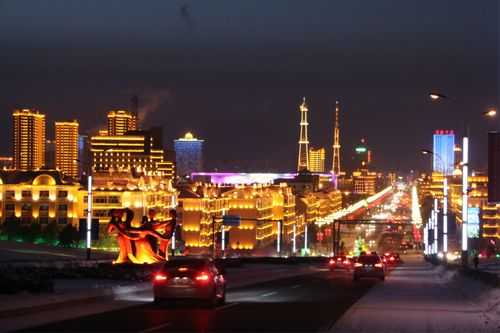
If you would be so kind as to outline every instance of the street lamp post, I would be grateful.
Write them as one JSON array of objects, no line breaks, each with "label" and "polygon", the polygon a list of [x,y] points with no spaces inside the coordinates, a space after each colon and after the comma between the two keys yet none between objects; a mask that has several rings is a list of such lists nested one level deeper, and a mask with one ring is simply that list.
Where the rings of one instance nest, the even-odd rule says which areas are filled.
[{"label": "street lamp post", "polygon": [[[92,186],[92,174],[91,176],[92,169],[90,164],[87,171],[87,203],[86,226],[86,230],[85,234],[86,242],[86,260],[90,260],[91,256],[91,245],[92,239],[91,241],[92,219],[92,206],[93,202],[92,197],[93,193]],[[74,162],[79,164],[83,167],[82,161],[78,159],[75,159]]]}]

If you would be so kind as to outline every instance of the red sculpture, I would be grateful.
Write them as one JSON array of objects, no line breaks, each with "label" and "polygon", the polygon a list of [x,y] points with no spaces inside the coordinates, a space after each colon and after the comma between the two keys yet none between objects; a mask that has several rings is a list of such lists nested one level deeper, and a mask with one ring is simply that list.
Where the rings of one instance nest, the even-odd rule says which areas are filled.
[{"label": "red sculpture", "polygon": [[[118,258],[113,263],[123,263],[130,262],[136,264],[149,264],[167,260],[170,241],[176,225],[176,211],[171,209],[170,213],[171,221],[156,222],[154,218],[156,214],[154,210],[150,210],[148,216],[143,218],[143,224],[139,227],[132,227],[131,223],[134,216],[133,210],[126,208],[124,209],[112,209],[110,212],[111,219],[108,225],[107,230],[108,234],[116,236],[117,238],[120,250]],[[125,215],[125,221],[122,220]]]}]

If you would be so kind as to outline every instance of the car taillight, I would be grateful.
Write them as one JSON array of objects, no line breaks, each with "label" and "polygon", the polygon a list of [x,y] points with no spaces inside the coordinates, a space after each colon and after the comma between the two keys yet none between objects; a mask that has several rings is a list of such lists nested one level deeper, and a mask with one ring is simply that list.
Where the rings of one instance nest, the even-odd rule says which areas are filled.
[{"label": "car taillight", "polygon": [[335,260],[331,259],[329,262],[330,265],[335,264]]},{"label": "car taillight", "polygon": [[388,260],[393,261],[396,259],[394,257],[389,257],[391,258]]},{"label": "car taillight", "polygon": [[381,263],[377,263],[373,266],[381,268],[383,267],[383,264]]},{"label": "car taillight", "polygon": [[386,260],[388,259],[384,258],[381,260],[385,263],[388,261]]},{"label": "car taillight", "polygon": [[360,263],[356,263],[355,262],[354,267],[362,267],[362,264]]},{"label": "car taillight", "polygon": [[209,280],[209,276],[210,277],[208,273],[202,272],[204,273],[201,273],[195,277],[195,279],[196,281],[205,282]]},{"label": "car taillight", "polygon": [[345,260],[346,261],[343,261],[344,266],[345,265],[349,264],[349,261]]},{"label": "car taillight", "polygon": [[167,280],[167,276],[165,274],[161,273],[157,273],[156,275],[155,273],[154,280],[156,282],[162,282]]}]

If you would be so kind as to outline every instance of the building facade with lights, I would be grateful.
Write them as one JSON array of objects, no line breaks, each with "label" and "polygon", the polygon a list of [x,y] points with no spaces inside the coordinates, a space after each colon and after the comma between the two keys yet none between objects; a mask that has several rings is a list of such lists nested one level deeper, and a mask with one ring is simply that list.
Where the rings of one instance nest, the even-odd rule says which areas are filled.
[{"label": "building facade with lights", "polygon": [[161,130],[156,128],[148,131],[131,131],[124,135],[110,136],[91,136],[91,145],[92,168],[94,172],[111,171],[121,171],[144,172],[156,174],[171,178],[173,177],[174,170],[174,166],[172,162],[167,160],[161,143]]},{"label": "building facade with lights", "polygon": [[79,134],[79,124],[76,120],[69,122],[55,122],[55,167],[66,175],[76,179],[79,175],[79,166],[78,162],[79,156],[78,142]]},{"label": "building facade with lights", "polygon": [[436,130],[433,135],[433,172],[443,173],[447,175],[452,175],[455,168],[455,136],[453,130]]},{"label": "building facade with lights", "polygon": [[310,146],[309,151],[309,171],[313,172],[314,173],[324,173],[326,169],[325,168],[325,159],[326,153],[324,148],[318,148],[316,149]]},{"label": "building facade with lights", "polygon": [[[156,219],[160,221],[167,221],[171,218],[168,213],[170,209],[175,209],[177,205],[177,192],[172,186],[171,180],[160,176],[155,176],[132,174],[129,172],[98,172],[93,174],[93,193],[92,197],[93,201],[92,213],[94,218],[98,218],[100,224],[107,224],[110,220],[109,211],[113,209],[128,208],[132,210],[134,214],[134,218],[132,222],[132,227],[137,227],[141,225],[143,216],[146,216],[150,208],[156,212]],[[81,188],[78,199],[79,204],[78,216],[83,218],[86,217],[87,203],[87,189]]]},{"label": "building facade with lights", "polygon": [[0,210],[2,223],[8,220],[17,221],[22,224],[38,223],[45,225],[51,222],[55,222],[61,226],[69,224],[77,225],[79,213],[79,194],[80,184],[75,182],[70,178],[65,178],[63,174],[54,170],[32,171],[18,171],[11,170],[7,171],[0,171]]},{"label": "building facade with lights", "polygon": [[366,169],[363,169],[352,172],[353,184],[353,193],[359,195],[372,195],[376,193],[377,189],[377,173],[369,171]]},{"label": "building facade with lights", "polygon": [[33,171],[44,167],[45,163],[46,120],[44,115],[33,109],[16,109],[13,113],[13,157],[15,169],[25,171]]},{"label": "building facade with lights", "polygon": [[187,132],[184,137],[174,140],[174,147],[176,159],[176,167],[178,176],[191,176],[191,174],[195,172],[199,172],[203,171],[203,150],[204,140],[198,139],[191,134],[193,133]]},{"label": "building facade with lights", "polygon": [[138,130],[137,117],[134,113],[124,110],[113,110],[108,113],[107,118],[107,134],[105,135],[112,136],[118,136],[126,134],[129,131],[133,131]]}]

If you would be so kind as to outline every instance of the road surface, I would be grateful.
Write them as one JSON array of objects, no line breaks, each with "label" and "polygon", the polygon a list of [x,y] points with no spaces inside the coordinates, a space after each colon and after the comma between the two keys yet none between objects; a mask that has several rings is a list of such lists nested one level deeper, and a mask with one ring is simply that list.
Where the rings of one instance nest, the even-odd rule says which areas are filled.
[{"label": "road surface", "polygon": [[214,309],[209,309],[197,304],[176,304],[172,306],[155,306],[152,302],[151,294],[147,292],[135,296],[140,305],[117,310],[27,329],[30,332],[81,331],[92,332],[113,331],[136,332],[190,331],[197,332],[252,332],[265,331],[296,332],[328,330],[343,313],[375,284],[380,282],[369,280],[353,283],[351,275],[341,271],[332,273],[325,269],[321,269],[317,273],[267,282],[228,291],[227,303]]}]

